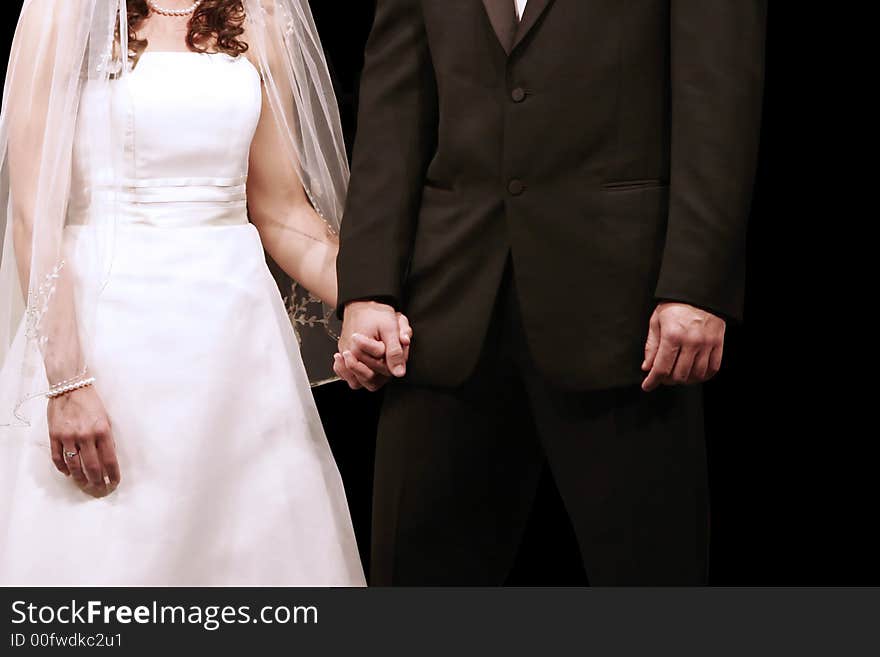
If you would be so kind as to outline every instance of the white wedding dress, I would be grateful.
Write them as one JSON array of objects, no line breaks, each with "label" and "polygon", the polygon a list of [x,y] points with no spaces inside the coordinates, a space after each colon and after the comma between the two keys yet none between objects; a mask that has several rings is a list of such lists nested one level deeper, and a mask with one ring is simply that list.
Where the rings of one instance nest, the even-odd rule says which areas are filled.
[{"label": "white wedding dress", "polygon": [[[114,116],[126,132],[127,199],[116,231],[112,272],[99,298],[88,364],[111,421],[122,473],[120,488],[104,499],[89,498],[51,465],[43,398],[30,404],[31,428],[14,432],[0,428],[0,470],[8,495],[0,499],[0,585],[340,586],[365,584],[342,484],[317,413],[295,335],[277,287],[267,267],[258,232],[248,223],[245,193],[249,148],[261,110],[261,84],[258,72],[245,57],[187,52],[147,52],[114,93]],[[87,206],[77,193],[90,185],[75,163],[73,188],[65,237],[71,267],[87,270],[89,250],[79,248]],[[14,405],[16,372],[4,371],[0,380],[0,401],[6,409]],[[24,348],[21,329],[12,352]]]}]

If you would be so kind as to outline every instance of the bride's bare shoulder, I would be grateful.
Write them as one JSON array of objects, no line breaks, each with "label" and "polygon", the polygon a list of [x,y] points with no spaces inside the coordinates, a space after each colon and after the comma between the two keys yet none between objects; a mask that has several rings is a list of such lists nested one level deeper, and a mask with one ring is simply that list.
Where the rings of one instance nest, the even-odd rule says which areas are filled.
[{"label": "bride's bare shoulder", "polygon": [[[245,3],[246,16],[243,24],[244,32],[241,38],[249,47],[245,54],[248,59],[260,70],[261,65],[259,52],[263,52],[268,61],[270,69],[279,52],[281,44],[275,42],[281,40],[280,24],[283,19],[283,6],[279,12],[277,0],[255,0]],[[252,12],[259,12],[259,15],[252,15]]]},{"label": "bride's bare shoulder", "polygon": [[256,42],[254,40],[255,30],[247,19],[243,25],[244,31],[240,38],[249,47],[242,55],[246,58],[259,70],[259,58],[257,54]]},{"label": "bride's bare shoulder", "polygon": [[15,48],[30,50],[36,48],[43,49],[63,40],[69,43],[70,39],[62,39],[65,34],[72,38],[82,33],[82,23],[90,20],[92,5],[91,0],[67,0],[63,3],[52,0],[26,0],[22,8],[16,29]]},{"label": "bride's bare shoulder", "polygon": [[68,26],[75,30],[79,22],[89,20],[93,3],[88,0],[65,0],[65,2],[58,2],[54,0],[26,0],[22,8],[19,23],[19,27],[32,25],[38,23],[42,26]]}]

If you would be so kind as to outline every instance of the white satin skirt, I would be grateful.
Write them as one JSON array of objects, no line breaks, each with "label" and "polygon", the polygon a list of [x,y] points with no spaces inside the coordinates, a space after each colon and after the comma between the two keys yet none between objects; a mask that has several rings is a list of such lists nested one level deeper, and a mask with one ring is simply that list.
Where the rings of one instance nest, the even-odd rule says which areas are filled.
[{"label": "white satin skirt", "polygon": [[[31,427],[0,430],[0,584],[27,586],[240,586],[359,586],[365,583],[341,479],[326,439],[292,328],[276,285],[268,269],[255,227],[237,220],[227,224],[186,226],[119,225],[115,239],[112,274],[97,303],[89,367],[110,417],[123,479],[116,492],[101,500],[88,497],[52,466],[48,444],[44,399],[30,407]],[[13,372],[1,373],[0,398],[6,404],[13,394]],[[67,227],[69,247],[76,256],[78,227]],[[23,349],[21,331],[12,352]]]}]

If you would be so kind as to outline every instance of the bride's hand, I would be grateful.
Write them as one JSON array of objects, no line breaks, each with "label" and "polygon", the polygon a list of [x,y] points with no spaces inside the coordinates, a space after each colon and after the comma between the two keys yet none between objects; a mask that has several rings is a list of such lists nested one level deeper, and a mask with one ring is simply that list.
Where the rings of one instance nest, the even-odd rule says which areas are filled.
[{"label": "bride's hand", "polygon": [[[376,391],[386,384],[390,379],[401,374],[393,374],[388,363],[389,350],[396,349],[403,364],[408,362],[413,332],[407,317],[388,306],[365,301],[362,308],[373,316],[364,321],[353,320],[347,306],[342,337],[339,342],[340,353],[334,354],[334,371],[353,389],[365,388],[371,391]],[[371,320],[375,322],[381,320],[383,324],[371,326]]]},{"label": "bride's hand", "polygon": [[103,497],[113,492],[120,482],[120,472],[109,420],[103,404],[94,387],[90,386],[50,399],[48,405],[48,421],[52,460],[56,468],[62,473],[71,477],[83,491],[95,497]]}]

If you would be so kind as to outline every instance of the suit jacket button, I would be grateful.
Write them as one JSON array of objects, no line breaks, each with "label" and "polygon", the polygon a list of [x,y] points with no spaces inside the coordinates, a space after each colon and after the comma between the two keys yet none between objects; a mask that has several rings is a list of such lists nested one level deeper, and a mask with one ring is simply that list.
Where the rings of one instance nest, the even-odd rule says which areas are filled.
[{"label": "suit jacket button", "polygon": [[513,89],[511,93],[511,97],[514,102],[519,103],[523,102],[527,95],[525,90],[520,87],[516,87],[518,88]]},{"label": "suit jacket button", "polygon": [[513,179],[509,182],[508,189],[509,193],[514,196],[518,196],[522,194],[525,190],[525,185],[521,180],[517,179]]}]

